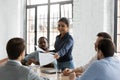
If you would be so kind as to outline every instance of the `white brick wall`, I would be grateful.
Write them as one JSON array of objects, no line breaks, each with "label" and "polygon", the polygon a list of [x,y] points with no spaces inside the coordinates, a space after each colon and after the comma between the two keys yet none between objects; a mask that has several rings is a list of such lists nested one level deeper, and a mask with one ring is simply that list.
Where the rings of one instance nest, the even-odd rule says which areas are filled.
[{"label": "white brick wall", "polygon": [[9,39],[13,37],[23,36],[23,21],[22,23],[23,19],[22,20],[23,15],[22,12],[23,12],[21,8],[22,8],[23,4],[21,3],[25,0],[0,0],[0,38],[1,36],[0,43],[0,59],[5,58],[3,57],[7,57],[6,50],[6,44]]},{"label": "white brick wall", "polygon": [[[108,0],[106,4],[104,0],[74,0],[73,3],[73,34],[74,40],[75,42],[73,51],[74,57],[74,62],[76,66],[76,67],[82,65],[83,65],[95,54],[96,54],[95,50],[94,49],[94,44],[96,37],[97,33],[103,31],[105,31],[103,27],[106,22],[104,22],[105,20],[104,21],[105,17],[104,19],[105,16],[107,17],[105,18],[111,17],[110,11],[109,10],[106,14],[106,16],[104,12],[105,12],[105,8],[104,8],[107,4],[107,7],[111,8],[111,6],[109,5],[111,5],[109,1],[113,1],[112,0]],[[112,17],[108,19],[110,20],[109,22],[111,22]],[[108,26],[110,30],[111,28],[112,25],[110,24],[111,26],[109,27],[108,25],[107,28]],[[108,13],[109,15],[108,17],[107,15]]]}]

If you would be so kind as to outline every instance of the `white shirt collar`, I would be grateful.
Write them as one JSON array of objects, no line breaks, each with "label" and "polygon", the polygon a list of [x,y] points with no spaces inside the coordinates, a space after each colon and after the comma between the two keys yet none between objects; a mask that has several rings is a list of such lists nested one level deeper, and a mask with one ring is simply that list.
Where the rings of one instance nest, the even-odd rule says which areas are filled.
[{"label": "white shirt collar", "polygon": [[9,61],[15,62],[21,65],[22,65],[20,61],[16,60],[13,60],[9,59]]}]

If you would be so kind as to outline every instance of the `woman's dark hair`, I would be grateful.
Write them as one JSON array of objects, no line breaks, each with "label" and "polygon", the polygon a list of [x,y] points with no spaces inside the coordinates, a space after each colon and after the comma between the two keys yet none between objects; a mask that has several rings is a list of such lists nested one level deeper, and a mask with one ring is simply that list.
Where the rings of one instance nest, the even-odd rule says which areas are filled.
[{"label": "woman's dark hair", "polygon": [[112,40],[105,38],[101,40],[100,40],[98,44],[98,50],[101,50],[105,58],[106,57],[110,57],[114,55],[114,53],[115,47],[113,42],[112,41]]},{"label": "woman's dark hair", "polygon": [[63,18],[60,18],[58,22],[64,22],[69,28],[69,20],[65,17],[61,17]]},{"label": "woman's dark hair", "polygon": [[7,52],[9,59],[15,60],[16,59],[20,56],[20,55],[25,49],[25,41],[21,38],[13,38],[9,40],[6,47]]},{"label": "woman's dark hair", "polygon": [[96,35],[99,37],[107,38],[112,40],[111,36],[107,33],[105,32],[101,32]]}]

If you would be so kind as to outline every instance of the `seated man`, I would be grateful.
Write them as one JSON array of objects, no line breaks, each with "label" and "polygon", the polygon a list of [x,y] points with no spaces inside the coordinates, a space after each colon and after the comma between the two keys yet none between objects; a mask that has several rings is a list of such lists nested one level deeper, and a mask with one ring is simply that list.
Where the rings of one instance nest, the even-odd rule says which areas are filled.
[{"label": "seated man", "polygon": [[[47,38],[43,37],[40,37],[38,41],[38,48],[39,46],[38,50],[27,55],[24,60],[24,64],[27,65],[31,65],[31,63],[33,63],[37,65],[41,64],[39,62],[39,53],[45,53],[49,52],[49,49],[48,42]],[[45,65],[47,66],[45,67],[53,67],[57,65],[55,62],[52,64]]]},{"label": "seated man", "polygon": [[120,60],[119,60],[114,57],[113,57],[115,49],[115,47],[113,43],[110,39],[103,39],[99,41],[97,51],[97,58],[99,58],[99,60],[97,60],[91,64],[87,70],[80,76],[82,77],[77,77],[76,79],[76,75],[74,73],[70,74],[70,80],[120,80],[120,75],[119,77],[120,71]]},{"label": "seated man", "polygon": [[[95,56],[91,58],[91,59],[88,63],[83,66],[77,67],[79,68],[72,69],[68,69],[68,68],[63,71],[64,76],[65,75],[69,75],[71,72],[75,72],[77,76],[81,75],[81,73],[83,73],[92,63],[98,59],[96,54]],[[105,32],[101,32],[97,34],[97,38],[95,44],[95,50],[97,50],[97,46],[99,41],[102,39],[107,38],[112,40],[111,36],[107,33]],[[114,57],[118,59],[120,58],[119,56],[118,58],[118,56],[115,52]]]},{"label": "seated man", "polygon": [[6,47],[7,53],[9,60],[4,64],[6,65],[0,66],[0,80],[45,80],[47,79],[39,76],[27,67],[25,66],[21,66],[23,65],[19,62],[23,59],[24,59],[25,53],[25,43],[23,39],[21,38],[13,38],[9,40]]}]

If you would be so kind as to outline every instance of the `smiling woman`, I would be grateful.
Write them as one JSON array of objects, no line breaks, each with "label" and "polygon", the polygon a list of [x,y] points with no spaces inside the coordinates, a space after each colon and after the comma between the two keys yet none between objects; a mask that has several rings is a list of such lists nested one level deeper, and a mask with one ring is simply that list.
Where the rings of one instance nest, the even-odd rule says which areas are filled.
[{"label": "smiling woman", "polygon": [[55,53],[54,57],[57,59],[57,63],[58,69],[65,70],[63,69],[68,68],[73,69],[74,67],[73,61],[71,60],[73,60],[72,53],[72,52],[74,41],[72,37],[69,32],[69,21],[66,17],[62,17],[58,22],[58,27],[59,35],[56,36],[56,39],[54,47],[55,47]]}]

